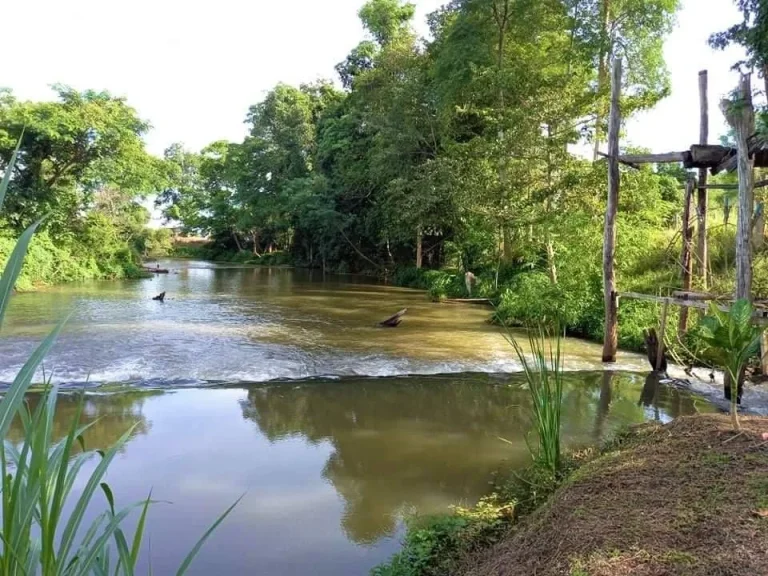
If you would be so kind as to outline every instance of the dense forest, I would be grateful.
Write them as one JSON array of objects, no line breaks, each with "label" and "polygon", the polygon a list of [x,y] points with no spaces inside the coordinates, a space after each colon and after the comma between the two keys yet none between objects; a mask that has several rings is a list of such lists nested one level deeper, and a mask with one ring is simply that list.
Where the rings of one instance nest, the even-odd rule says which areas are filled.
[{"label": "dense forest", "polygon": [[[601,258],[607,167],[600,154],[605,151],[611,58],[624,58],[622,117],[651,108],[671,90],[662,49],[679,7],[679,0],[453,0],[428,17],[429,37],[419,37],[414,30],[414,6],[400,0],[370,0],[358,11],[367,35],[336,68],[339,78],[293,86],[278,84],[246,112],[248,134],[242,142],[215,141],[197,153],[175,143],[160,160],[146,153],[141,137],[149,128],[123,100],[98,92],[79,93],[59,86],[59,102],[21,103],[5,92],[0,99],[0,164],[8,161],[18,140],[22,145],[0,239],[0,255],[8,252],[12,237],[40,215],[49,214],[29,257],[43,260],[35,279],[43,281],[131,274],[142,255],[162,254],[169,249],[169,233],[146,231],[149,214],[137,200],[154,194],[165,218],[190,236],[206,235],[211,242],[195,256],[244,262],[309,266],[329,272],[374,274],[396,284],[428,289],[433,299],[466,295],[464,275],[469,270],[478,278],[472,295],[494,298],[498,320],[513,322],[560,317],[572,334],[601,340],[603,315]],[[621,289],[663,294],[680,286],[680,235],[685,169],[670,166],[622,168],[616,272]],[[733,194],[712,192],[709,197],[708,259],[697,264],[710,272],[710,290],[726,292],[732,290],[735,217]],[[745,23],[712,35],[713,47],[742,44],[750,57],[742,66],[765,67],[766,10],[759,0],[737,0]],[[642,329],[656,322],[652,304],[627,301],[621,303],[620,342],[625,347],[639,347]],[[768,296],[768,256],[758,250],[755,260],[755,292]]]},{"label": "dense forest", "polygon": [[[573,333],[598,338],[602,336],[601,253],[607,168],[598,158],[607,131],[608,63],[616,53],[627,59],[623,115],[650,108],[670,91],[662,52],[663,42],[674,21],[678,0],[547,1],[457,0],[429,16],[430,40],[417,37],[413,30],[414,6],[397,0],[371,0],[358,12],[368,36],[337,67],[342,89],[327,81],[298,86],[278,85],[247,112],[248,136],[241,143],[215,142],[198,154],[171,147],[167,156],[187,177],[160,197],[167,217],[181,222],[190,233],[206,233],[214,239],[213,251],[245,261],[291,262],[338,272],[367,272],[382,275],[397,283],[429,289],[433,297],[465,295],[464,271],[472,271],[478,278],[475,294],[497,298],[500,316],[513,322],[560,315]],[[682,169],[626,171],[621,192],[619,261],[622,287],[654,291],[677,282],[671,233],[681,208]],[[636,322],[622,322],[624,345],[637,345],[646,304],[627,303],[622,312],[636,316]]]}]

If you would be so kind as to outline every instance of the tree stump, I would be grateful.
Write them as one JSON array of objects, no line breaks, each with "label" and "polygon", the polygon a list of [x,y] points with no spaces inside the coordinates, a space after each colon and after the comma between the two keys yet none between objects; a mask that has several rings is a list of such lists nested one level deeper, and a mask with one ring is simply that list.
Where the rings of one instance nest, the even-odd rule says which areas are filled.
[{"label": "tree stump", "polygon": [[401,310],[392,316],[383,321],[378,324],[378,326],[383,327],[396,327],[400,324],[402,320],[402,316],[406,315],[407,308]]},{"label": "tree stump", "polygon": [[[647,351],[647,357],[653,372],[666,373],[667,371],[667,360],[664,347],[661,348],[661,360],[660,364],[658,363],[659,357],[658,357],[660,348],[658,336],[654,327],[644,331],[645,342]],[[657,370],[657,366],[661,367]]]}]

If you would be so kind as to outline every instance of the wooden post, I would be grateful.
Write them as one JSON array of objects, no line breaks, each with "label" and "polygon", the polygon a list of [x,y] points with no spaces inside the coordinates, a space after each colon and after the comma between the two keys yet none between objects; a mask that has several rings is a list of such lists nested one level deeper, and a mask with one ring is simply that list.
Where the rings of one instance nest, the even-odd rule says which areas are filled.
[{"label": "wooden post", "polygon": [[[690,178],[686,183],[682,223],[682,252],[681,256],[682,278],[682,290],[687,292],[691,290],[693,261],[692,257],[693,229],[690,222],[694,181]],[[680,311],[678,331],[681,338],[687,330],[688,316],[688,307],[683,307]]]},{"label": "wooden post", "polygon": [[763,376],[768,375],[768,331],[764,330],[761,334],[760,343],[760,357],[761,369]]},{"label": "wooden post", "polygon": [[669,300],[666,300],[663,307],[658,336],[658,344],[655,371],[660,372],[664,363],[665,351],[665,338],[669,304]]},{"label": "wooden post", "polygon": [[755,122],[751,88],[751,74],[742,74],[738,89],[733,100],[724,100],[721,105],[726,119],[734,131],[737,145],[737,162],[739,181],[739,197],[737,219],[736,266],[736,299],[746,298],[751,300],[752,276],[752,246],[751,239],[752,217],[754,208],[753,161],[749,155],[748,139],[754,132]]},{"label": "wooden post", "polygon": [[420,225],[417,227],[416,238],[416,269],[422,269],[423,253],[423,235],[421,226]]},{"label": "wooden post", "polygon": [[[699,187],[697,193],[697,211],[698,227],[697,250],[698,273],[700,281],[700,287],[706,292],[708,284],[707,212],[708,196],[706,187],[707,181],[707,168],[700,168],[698,178]],[[699,74],[700,120],[700,132],[699,145],[707,145],[708,141],[709,122],[708,107],[708,74],[706,70],[701,70]]]},{"label": "wooden post", "polygon": [[618,314],[617,295],[614,264],[616,237],[616,220],[618,205],[620,182],[619,159],[619,136],[621,120],[620,105],[622,70],[622,65],[620,57],[614,57],[612,65],[611,86],[611,95],[608,142],[608,191],[604,232],[603,265],[605,321],[604,334],[604,343],[602,357],[602,362],[615,362],[618,343]]}]

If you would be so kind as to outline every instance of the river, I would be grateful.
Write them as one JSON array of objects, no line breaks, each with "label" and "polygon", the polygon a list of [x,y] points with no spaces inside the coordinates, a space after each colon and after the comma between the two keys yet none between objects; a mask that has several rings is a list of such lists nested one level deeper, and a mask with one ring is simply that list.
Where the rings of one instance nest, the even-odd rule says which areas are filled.
[{"label": "river", "polygon": [[[121,505],[145,498],[150,490],[159,503],[151,507],[148,531],[152,547],[145,547],[139,572],[171,573],[209,523],[243,493],[244,499],[202,550],[190,574],[330,575],[363,574],[398,550],[406,515],[442,512],[457,504],[471,504],[486,492],[496,472],[527,465],[526,438],[530,429],[529,403],[511,346],[487,320],[490,310],[477,306],[430,303],[422,292],[377,285],[367,278],[327,277],[309,271],[218,266],[202,262],[159,262],[174,272],[148,280],[72,284],[14,297],[0,340],[0,382],[9,382],[37,341],[63,316],[71,314],[66,328],[46,362],[45,373],[65,389],[89,388],[84,418],[98,421],[85,440],[92,447],[106,447],[137,421],[137,430],[109,471],[108,479]],[[563,431],[567,446],[590,445],[626,424],[713,410],[710,404],[681,390],[645,386],[645,358],[621,353],[615,372],[602,371],[599,346],[569,339],[564,345],[567,370]],[[75,410],[74,395],[61,397],[55,426],[63,433]],[[409,312],[398,329],[376,328],[376,322],[407,306]],[[168,293],[164,304],[150,299],[161,291]]]}]

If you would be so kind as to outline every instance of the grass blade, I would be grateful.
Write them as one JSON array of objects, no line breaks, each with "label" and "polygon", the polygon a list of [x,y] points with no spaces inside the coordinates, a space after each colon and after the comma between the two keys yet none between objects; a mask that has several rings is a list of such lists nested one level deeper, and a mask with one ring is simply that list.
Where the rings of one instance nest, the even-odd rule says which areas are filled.
[{"label": "grass blade", "polygon": [[17,279],[21,271],[24,260],[30,241],[36,230],[43,221],[45,217],[43,217],[26,229],[19,238],[6,264],[2,277],[0,277],[0,326],[2,325],[2,321]]},{"label": "grass blade", "polygon": [[[51,347],[67,321],[68,317],[62,320],[38,347],[29,358],[19,372],[10,388],[0,402],[0,437],[5,438],[9,429],[14,416],[19,409],[36,370]],[[1,283],[7,278],[3,276]]]},{"label": "grass blade", "polygon": [[244,497],[244,493],[220,516],[202,536],[184,560],[177,572],[177,576],[182,576],[186,571],[205,542],[208,538]]},{"label": "grass blade", "polygon": [[7,166],[1,182],[0,183],[0,207],[2,207],[13,170],[20,148],[24,133],[24,129],[22,132],[9,162]]}]

